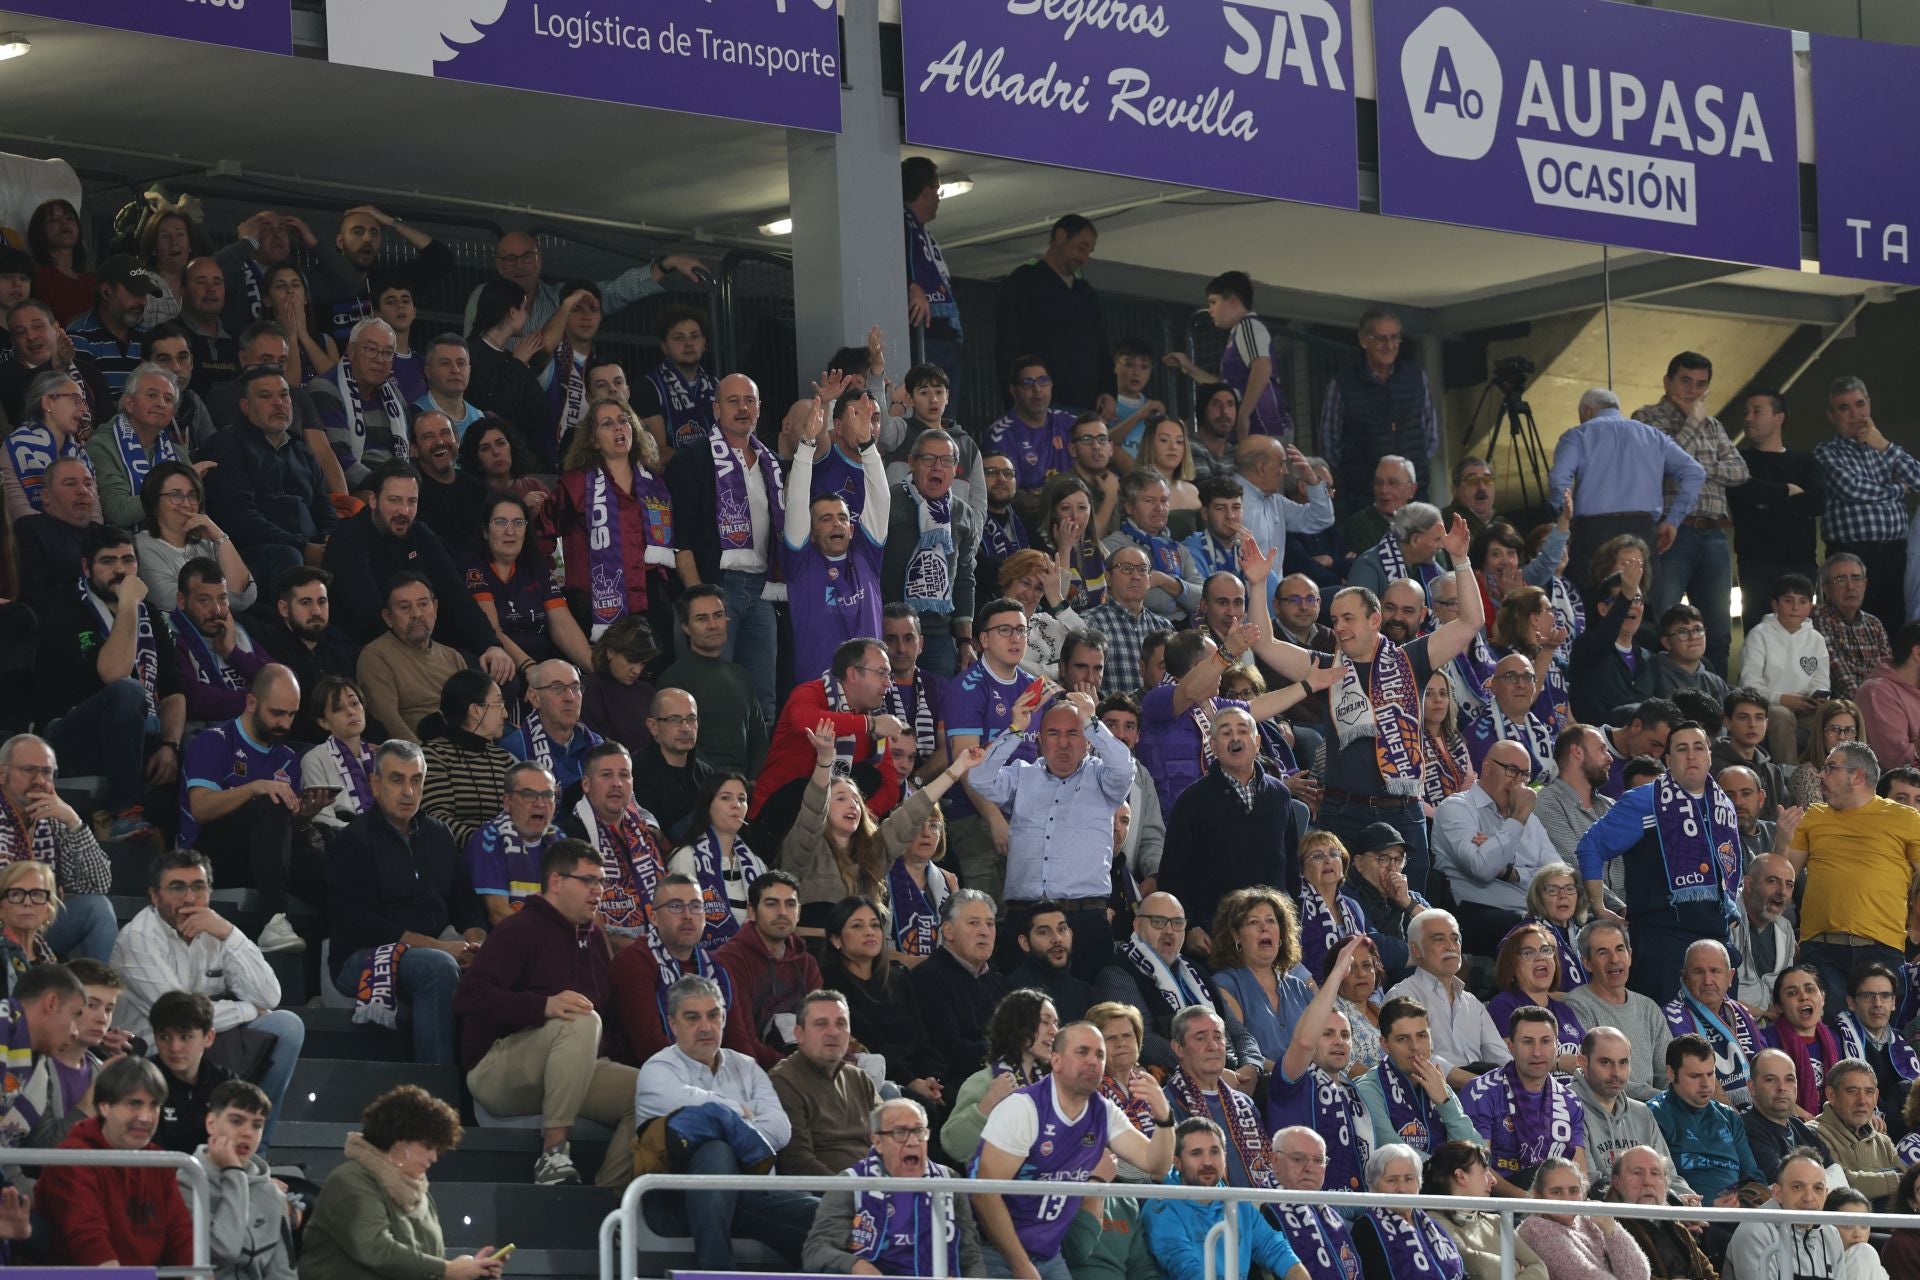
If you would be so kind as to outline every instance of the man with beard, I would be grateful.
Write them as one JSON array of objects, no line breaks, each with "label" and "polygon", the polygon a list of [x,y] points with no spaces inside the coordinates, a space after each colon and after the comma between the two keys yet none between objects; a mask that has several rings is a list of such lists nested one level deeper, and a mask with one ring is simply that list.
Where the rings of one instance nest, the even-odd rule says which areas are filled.
[{"label": "man with beard", "polygon": [[[1360,1261],[1345,1220],[1332,1205],[1275,1204],[1279,1225],[1311,1280],[1361,1280]],[[1274,1162],[1280,1185],[1284,1190],[1318,1192],[1325,1189],[1329,1150],[1325,1136],[1308,1126],[1296,1125],[1277,1131],[1273,1138]]]},{"label": "man with beard", "polygon": [[222,883],[256,889],[285,932],[263,937],[263,949],[293,949],[284,917],[287,895],[295,882],[310,892],[323,883],[323,875],[311,868],[292,870],[294,818],[308,817],[320,807],[301,796],[298,756],[288,742],[302,693],[290,670],[276,664],[264,664],[252,678],[240,716],[210,726],[196,735],[185,756],[180,804],[180,845],[206,853]]},{"label": "man with beard", "polygon": [[1462,1107],[1490,1148],[1488,1160],[1495,1196],[1526,1197],[1534,1169],[1549,1155],[1569,1158],[1587,1172],[1585,1108],[1570,1084],[1552,1074],[1558,1047],[1558,1028],[1552,1011],[1533,1005],[1523,1005],[1513,1012],[1506,1039],[1513,1061],[1477,1079],[1463,1092]]},{"label": "man with beard", "polygon": [[188,561],[179,572],[176,608],[170,613],[175,651],[169,657],[178,667],[190,719],[210,721],[239,717],[248,698],[247,686],[268,662],[264,649],[254,641],[245,625],[232,612],[225,576],[217,560],[201,557]]},{"label": "man with beard", "polygon": [[239,345],[221,322],[226,300],[226,283],[221,264],[213,257],[200,257],[188,262],[182,276],[183,289],[178,320],[187,337],[193,360],[193,373],[188,384],[194,394],[206,401],[216,384],[234,376],[240,368]]},{"label": "man with beard", "polygon": [[0,415],[16,426],[25,420],[25,393],[36,375],[49,368],[68,369],[86,394],[85,419],[88,423],[104,423],[112,414],[114,397],[92,356],[77,349],[55,318],[52,308],[40,300],[29,298],[14,305],[5,313],[12,345],[11,358],[0,369]]},{"label": "man with beard", "polygon": [[282,371],[270,366],[249,367],[238,380],[241,418],[231,430],[217,431],[201,461],[216,464],[206,475],[207,510],[233,538],[256,581],[273,584],[279,572],[302,564],[317,565],[339,520],[318,461],[304,440],[294,434],[294,396]]},{"label": "man with beard", "polygon": [[651,808],[669,839],[681,840],[699,792],[716,770],[708,761],[696,753],[700,735],[700,711],[693,695],[681,689],[661,688],[654,693],[646,723],[652,742],[633,759],[634,784],[648,795]]},{"label": "man with beard", "polygon": [[452,420],[443,411],[434,409],[418,412],[409,430],[411,456],[420,476],[419,521],[435,532],[450,555],[476,550],[483,544],[483,523],[487,514],[489,488],[481,475],[457,469],[458,437]]},{"label": "man with beard", "polygon": [[1899,971],[1906,942],[1906,902],[1913,869],[1920,864],[1920,813],[1875,794],[1880,770],[1874,751],[1861,742],[1839,744],[1827,756],[1819,781],[1825,804],[1813,806],[1792,834],[1787,855],[1808,885],[1800,913],[1800,962],[1815,965],[1827,994],[1827,1008],[1838,1011],[1844,1003],[1847,975],[1863,964],[1877,962]]},{"label": "man with beard", "polygon": [[1381,596],[1382,634],[1395,643],[1403,646],[1425,632],[1428,613],[1425,594],[1419,582],[1410,578],[1397,578],[1386,584]]},{"label": "man with beard", "polygon": [[[1731,938],[1741,957],[1737,982],[1738,999],[1750,1008],[1767,1009],[1772,1003],[1775,980],[1794,961],[1796,942],[1792,925],[1786,914],[1792,905],[1797,877],[1791,860],[1780,854],[1762,853],[1748,866],[1740,897],[1741,913],[1731,927]],[[1722,776],[1736,772],[1728,769]]]},{"label": "man with beard", "polygon": [[1615,914],[1605,901],[1604,866],[1617,858],[1625,862],[1625,914],[1632,920],[1640,959],[1634,970],[1634,989],[1659,1001],[1672,997],[1672,977],[1697,939],[1708,939],[1725,946],[1742,875],[1737,829],[1739,820],[1730,800],[1710,775],[1710,745],[1704,728],[1684,719],[1671,730],[1668,745],[1669,772],[1651,784],[1628,791],[1581,839],[1576,852],[1592,910],[1603,917]]},{"label": "man with beard", "polygon": [[1465,519],[1474,537],[1500,518],[1495,510],[1496,490],[1494,471],[1491,464],[1475,456],[1467,456],[1455,463],[1452,469],[1452,486],[1453,500],[1442,512],[1447,519],[1457,515]]},{"label": "man with beard", "polygon": [[328,545],[323,564],[335,577],[333,624],[359,643],[371,642],[381,631],[371,606],[385,597],[381,587],[402,571],[424,578],[445,611],[445,631],[439,631],[436,613],[436,637],[479,655],[479,664],[496,683],[506,684],[515,671],[493,626],[465,589],[464,580],[444,546],[428,527],[418,522],[420,474],[403,462],[388,463],[372,476],[373,502],[364,512],[343,523]]},{"label": "man with beard", "polygon": [[[331,574],[317,567],[299,566],[283,571],[275,584],[277,625],[259,628],[256,637],[271,659],[289,668],[302,688],[312,689],[327,675],[354,678],[357,658],[350,648],[329,637]],[[303,706],[293,728],[292,739],[301,742],[323,742],[328,735],[318,725],[311,708]],[[362,737],[367,742],[380,742],[389,734],[371,715]]]},{"label": "man with beard", "polygon": [[[1714,1280],[1715,1270],[1683,1223],[1665,1220],[1625,1218],[1619,1222],[1647,1256],[1650,1274],[1658,1280]],[[1620,1151],[1613,1161],[1606,1199],[1625,1204],[1667,1205],[1670,1182],[1666,1159],[1654,1147],[1642,1145]]]},{"label": "man with beard", "polygon": [[[982,458],[982,478],[985,494],[979,549],[976,554],[975,581],[993,583],[999,580],[1000,568],[1007,558],[1030,545],[1031,539],[1023,521],[1013,507],[1016,471],[1014,461],[1005,453],[991,453]],[[902,479],[906,479],[906,466],[902,464]]]},{"label": "man with beard", "polygon": [[[824,1194],[802,1254],[803,1267],[812,1274],[868,1274],[857,1269],[864,1264],[880,1275],[919,1276],[931,1274],[935,1201],[932,1193],[852,1191]],[[881,1102],[870,1114],[870,1152],[849,1171],[856,1181],[877,1177],[955,1179],[957,1172],[928,1158],[930,1130],[925,1109],[910,1097]],[[968,1195],[950,1193],[943,1198],[948,1275],[982,1275],[978,1232]]]},{"label": "man with beard", "polygon": [[1577,723],[1561,731],[1554,741],[1555,778],[1538,792],[1535,812],[1561,860],[1573,861],[1580,837],[1612,807],[1613,801],[1599,792],[1607,783],[1612,763],[1600,730]]},{"label": "man with beard", "polygon": [[42,615],[36,671],[46,738],[73,773],[106,775],[105,807],[116,816],[110,836],[116,840],[148,829],[142,795],[147,786],[170,787],[178,777],[186,710],[177,667],[162,651],[160,639],[170,634],[139,575],[131,536],[110,526],[93,526],[82,543],[80,585],[60,594]]},{"label": "man with beard", "polygon": [[129,373],[140,364],[142,347],[147,335],[141,325],[148,299],[160,296],[164,289],[156,276],[131,255],[115,255],[102,262],[96,270],[97,290],[94,308],[70,320],[66,333],[76,352],[91,355],[111,394],[117,397],[125,386]]},{"label": "man with beard", "polygon": [[1626,1034],[1631,1051],[1624,1089],[1629,1097],[1644,1102],[1666,1085],[1665,1050],[1672,1034],[1661,1006],[1628,986],[1634,956],[1626,926],[1614,920],[1593,919],[1579,932],[1578,945],[1590,979],[1564,997],[1584,1026],[1614,1028]]},{"label": "man with beard", "polygon": [[398,236],[417,252],[412,261],[383,268],[382,275],[392,274],[416,298],[436,284],[455,267],[454,253],[431,236],[372,205],[362,205],[343,212],[331,253],[322,248],[312,255],[322,265],[315,287],[315,302],[323,311],[328,332],[340,343],[359,321],[375,314],[375,298],[369,284],[369,275],[379,258],[387,232]]},{"label": "man with beard", "polygon": [[1831,1156],[1813,1124],[1801,1117],[1798,1105],[1797,1068],[1791,1056],[1781,1049],[1768,1048],[1754,1055],[1751,1066],[1751,1107],[1743,1114],[1743,1124],[1757,1165],[1764,1179],[1774,1178],[1783,1159],[1793,1149],[1804,1146],[1817,1151],[1823,1164],[1831,1162]]},{"label": "man with beard", "polygon": [[1664,1007],[1670,1031],[1675,1040],[1691,1035],[1703,1039],[1714,1060],[1717,1092],[1713,1096],[1738,1107],[1748,1105],[1750,1062],[1762,1043],[1760,1023],[1755,1015],[1731,996],[1733,976],[1726,947],[1714,939],[1700,939],[1687,948],[1681,972],[1682,986],[1679,995]]},{"label": "man with beard", "polygon": [[439,710],[441,690],[449,676],[470,666],[464,654],[433,639],[439,608],[431,583],[418,572],[401,571],[390,580],[382,613],[388,629],[362,650],[355,670],[367,712],[399,737],[419,741],[421,720]]},{"label": "man with beard", "polygon": [[90,825],[56,791],[58,761],[49,743],[31,734],[19,734],[0,746],[0,866],[30,859],[51,865],[62,908],[42,936],[57,956],[105,960],[115,943],[115,915],[107,896],[111,881],[111,866]]},{"label": "man with beard", "polygon": [[1498,741],[1519,743],[1530,757],[1530,781],[1544,783],[1558,774],[1553,750],[1554,731],[1535,711],[1539,681],[1532,661],[1519,653],[1509,653],[1497,661],[1491,683],[1492,701],[1462,730],[1474,769],[1482,770],[1490,748]]},{"label": "man with beard", "polygon": [[1196,434],[1190,450],[1195,470],[1196,485],[1214,478],[1234,479],[1238,470],[1234,446],[1238,419],[1239,397],[1232,387],[1222,383],[1206,389],[1204,398],[1196,411]]},{"label": "man with beard", "polygon": [[[1276,1280],[1308,1280],[1311,1274],[1286,1239],[1262,1213],[1259,1206],[1247,1201],[1153,1200],[1142,1210],[1141,1221],[1162,1274],[1186,1279],[1206,1272],[1204,1259],[1211,1230],[1229,1212],[1236,1214],[1238,1256],[1221,1274],[1228,1280],[1247,1280],[1255,1263]],[[1222,1126],[1205,1117],[1187,1117],[1175,1125],[1175,1170],[1167,1178],[1168,1183],[1209,1188],[1227,1185],[1228,1145]]]},{"label": "man with beard", "polygon": [[1092,986],[1074,972],[1073,962],[1076,940],[1065,909],[1055,902],[1043,901],[1032,905],[1023,930],[1015,936],[1020,955],[1024,957],[1007,975],[1012,988],[1032,988],[1045,992],[1062,1021],[1079,1020],[1094,1002]]},{"label": "man with beard", "polygon": [[887,710],[906,725],[913,738],[917,765],[913,776],[917,785],[938,776],[950,762],[939,726],[945,682],[919,667],[923,644],[918,613],[904,601],[883,606],[881,635],[887,651],[891,681],[886,700]]},{"label": "man with beard", "polygon": [[1189,905],[1191,924],[1184,941],[1198,955],[1212,950],[1209,933],[1219,901],[1234,890],[1257,885],[1289,886],[1298,879],[1299,830],[1294,820],[1293,797],[1287,783],[1259,768],[1260,736],[1252,713],[1240,704],[1216,702],[1211,711],[1207,752],[1212,758],[1207,772],[1180,792],[1167,814],[1164,852],[1158,867],[1157,884]]}]

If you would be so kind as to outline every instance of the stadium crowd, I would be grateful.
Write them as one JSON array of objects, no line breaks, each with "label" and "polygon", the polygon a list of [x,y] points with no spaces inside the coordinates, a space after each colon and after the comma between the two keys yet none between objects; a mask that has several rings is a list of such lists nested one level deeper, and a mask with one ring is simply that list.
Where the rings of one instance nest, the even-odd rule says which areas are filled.
[{"label": "stadium crowd", "polygon": [[[661,312],[658,366],[628,369],[595,345],[604,317],[707,268],[674,254],[605,280],[549,280],[533,238],[507,234],[459,332],[419,332],[420,299],[452,266],[432,236],[370,205],[348,210],[328,239],[291,214],[258,213],[218,252],[182,213],[153,216],[127,251],[91,260],[76,209],[53,200],[1,259],[1,623],[38,639],[28,731],[0,744],[0,1144],[189,1152],[212,1178],[220,1276],[498,1276],[508,1262],[490,1249],[446,1260],[426,1174],[461,1138],[461,1100],[402,1086],[378,1098],[300,1222],[266,1161],[304,1036],[268,957],[313,947],[358,1020],[461,1072],[476,1115],[540,1117],[537,1185],[580,1183],[569,1139],[583,1119],[614,1130],[592,1182],[618,1188],[645,1171],[851,1175],[847,1191],[650,1195],[647,1220],[720,1272],[747,1238],[816,1273],[929,1275],[934,1196],[863,1188],[872,1175],[1219,1186],[1219,1201],[946,1196],[949,1275],[1199,1278],[1211,1225],[1235,1213],[1240,1250],[1224,1273],[1318,1280],[1499,1275],[1494,1217],[1245,1203],[1231,1188],[1534,1197],[1516,1258],[1527,1278],[1914,1275],[1914,1235],[1612,1219],[1603,1202],[1916,1210],[1920,923],[1920,623],[1909,621],[1908,508],[1920,462],[1882,432],[1858,378],[1832,385],[1829,438],[1811,453],[1785,448],[1780,395],[1745,395],[1740,448],[1709,410],[1711,360],[1674,355],[1658,402],[1634,410],[1595,388],[1555,450],[1544,523],[1503,517],[1493,467],[1459,458],[1445,511],[1426,501],[1441,445],[1435,399],[1390,307],[1367,309],[1304,455],[1249,278],[1225,271],[1203,299],[1226,344],[1217,369],[1107,333],[1085,265],[1098,229],[1073,215],[1000,287],[994,333],[1005,403],[955,403],[965,324],[936,237],[938,171],[916,157],[902,164],[909,317],[928,358],[895,377],[878,327],[787,406],[710,359],[709,317],[682,305]],[[60,1168],[0,1191],[0,1244],[17,1260],[155,1266],[188,1262],[189,1216],[170,1173]],[[111,843],[151,846],[150,905],[123,924],[107,897]],[[272,916],[251,938],[210,904],[214,887],[254,889]],[[1191,425],[1146,392],[1160,369],[1198,384]],[[61,776],[97,776],[99,812],[76,810]],[[1733,663],[1735,562],[1746,613]]]}]

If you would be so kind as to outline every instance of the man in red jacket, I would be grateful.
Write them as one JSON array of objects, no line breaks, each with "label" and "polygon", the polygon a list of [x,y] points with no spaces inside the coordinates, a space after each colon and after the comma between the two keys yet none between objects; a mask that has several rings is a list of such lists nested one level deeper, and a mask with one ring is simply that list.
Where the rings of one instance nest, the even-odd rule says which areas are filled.
[{"label": "man in red jacket", "polygon": [[[756,1043],[752,1056],[766,1070],[780,1063],[793,1043],[792,1027],[807,994],[825,985],[816,961],[806,947],[791,939],[799,916],[799,882],[791,873],[775,870],[756,877],[748,887],[751,924],[714,951],[714,960],[732,980],[734,1003],[729,1006],[729,1026],[738,1018],[751,1030]],[[789,1016],[785,1029],[775,1022],[781,1014]]]},{"label": "man in red jacket", "polygon": [[[38,1183],[34,1202],[52,1226],[56,1263],[86,1266],[182,1266],[193,1262],[193,1220],[172,1169],[117,1166],[73,1166],[49,1168]],[[116,1151],[159,1150],[151,1142],[168,1089],[152,1061],[124,1055],[103,1068],[93,1085],[96,1114],[77,1125],[59,1147]]]},{"label": "man in red jacket", "polygon": [[891,667],[884,645],[877,637],[848,640],[835,650],[828,674],[795,685],[774,728],[766,760],[756,781],[749,816],[756,824],[756,845],[776,849],[798,809],[803,789],[815,766],[816,751],[809,735],[824,719],[833,723],[840,758],[850,765],[871,762],[882,770],[883,784],[868,801],[876,816],[884,816],[898,800],[898,783],[879,748],[879,740],[913,732],[911,727],[884,711],[891,684]]},{"label": "man in red jacket", "polygon": [[460,1054],[468,1085],[477,1102],[498,1115],[542,1115],[542,1152],[535,1165],[536,1185],[576,1184],[580,1177],[570,1158],[569,1132],[579,1117],[616,1127],[596,1185],[619,1186],[630,1180],[636,1069],[610,1060],[605,1051],[612,998],[608,942],[596,919],[605,885],[599,853],[585,841],[564,838],[551,844],[541,861],[542,891],[498,924],[465,973],[454,996],[454,1011],[462,1021]]}]

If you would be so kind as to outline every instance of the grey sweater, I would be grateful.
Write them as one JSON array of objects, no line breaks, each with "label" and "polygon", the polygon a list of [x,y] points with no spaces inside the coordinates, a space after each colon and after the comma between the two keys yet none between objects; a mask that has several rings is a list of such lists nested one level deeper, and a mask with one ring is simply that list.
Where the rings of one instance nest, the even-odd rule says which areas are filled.
[{"label": "grey sweater", "polygon": [[1607,1112],[1589,1087],[1583,1074],[1575,1073],[1571,1084],[1585,1107],[1586,1151],[1594,1179],[1609,1178],[1615,1160],[1621,1153],[1635,1146],[1646,1146],[1659,1153],[1665,1165],[1671,1191],[1677,1195],[1692,1194],[1692,1189],[1673,1164],[1669,1148],[1647,1104],[1624,1095],[1616,1098],[1613,1112]]},{"label": "grey sweater", "polygon": [[[287,1199],[272,1180],[267,1160],[256,1153],[242,1169],[221,1169],[208,1158],[204,1144],[193,1155],[207,1176],[212,1200],[208,1242],[217,1280],[294,1280],[292,1238]],[[187,1184],[183,1174],[180,1182],[185,1193]]]},{"label": "grey sweater", "polygon": [[1577,988],[1563,997],[1586,1029],[1609,1025],[1624,1033],[1632,1044],[1631,1067],[1627,1095],[1644,1103],[1667,1086],[1668,1076],[1665,1060],[1671,1032],[1663,1010],[1649,998],[1634,991],[1628,991],[1626,1005],[1615,1005],[1601,999],[1589,985]]}]

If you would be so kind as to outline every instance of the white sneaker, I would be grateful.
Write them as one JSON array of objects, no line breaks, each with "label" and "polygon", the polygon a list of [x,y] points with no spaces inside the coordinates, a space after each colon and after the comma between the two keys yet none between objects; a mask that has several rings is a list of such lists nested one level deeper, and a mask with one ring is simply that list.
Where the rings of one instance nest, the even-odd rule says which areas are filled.
[{"label": "white sneaker", "polygon": [[273,916],[263,929],[257,941],[260,950],[266,954],[285,952],[304,952],[308,944],[294,931],[285,914],[281,913]]},{"label": "white sneaker", "polygon": [[536,1162],[535,1183],[542,1186],[563,1185],[574,1185],[580,1183],[580,1177],[570,1158],[570,1145],[564,1143],[558,1147],[543,1153]]}]

